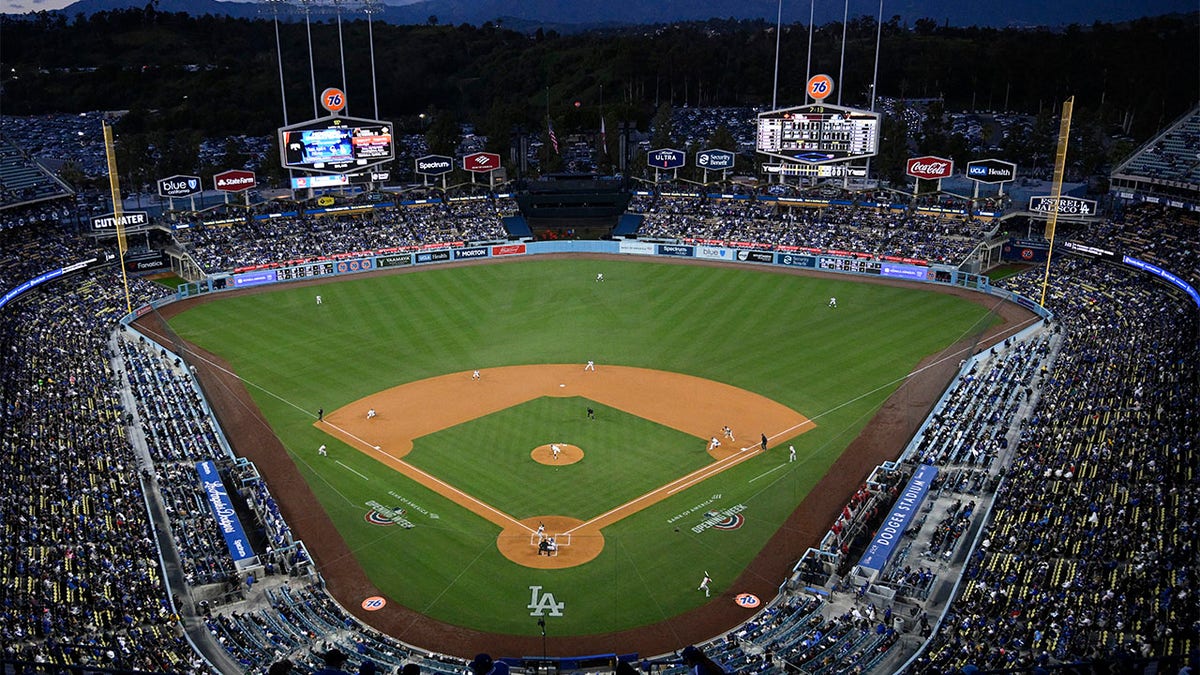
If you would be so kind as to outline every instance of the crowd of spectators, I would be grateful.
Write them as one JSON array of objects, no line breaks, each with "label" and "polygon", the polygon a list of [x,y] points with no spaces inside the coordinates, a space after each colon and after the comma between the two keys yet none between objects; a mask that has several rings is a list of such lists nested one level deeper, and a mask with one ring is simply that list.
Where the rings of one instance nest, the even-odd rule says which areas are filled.
[{"label": "crowd of spectators", "polygon": [[[1040,401],[1034,416],[1023,426],[1015,454],[999,488],[987,536],[969,560],[961,592],[920,663],[920,672],[955,672],[967,665],[988,669],[1095,660],[1107,662],[1148,657],[1186,659],[1200,630],[1196,598],[1196,534],[1200,519],[1194,472],[1198,438],[1196,321],[1195,308],[1146,279],[1109,265],[1068,259],[1057,264],[1050,306],[1063,326],[1061,351],[1052,369],[1039,376]],[[1016,277],[1008,284],[1018,291],[1034,292],[1037,279]]]},{"label": "crowd of spectators", "polygon": [[[1010,344],[956,384],[963,393],[933,417],[919,444],[918,459],[949,468],[940,484],[962,496],[932,523],[935,558],[961,546],[964,531],[982,510],[975,497],[999,486],[985,539],[968,561],[962,589],[918,665],[925,672],[951,672],[970,664],[993,668],[1143,656],[1185,656],[1200,630],[1196,598],[1195,543],[1200,507],[1195,493],[1197,366],[1195,307],[1132,272],[1079,259],[1057,263],[1051,299],[1062,347],[1053,368],[1038,370],[1051,348],[1046,340]],[[205,671],[183,638],[160,575],[143,485],[153,488],[167,510],[189,584],[200,588],[233,576],[219,536],[203,527],[205,505],[196,495],[194,461],[223,455],[220,439],[187,372],[171,355],[110,336],[124,305],[111,270],[63,281],[5,308],[0,318],[0,471],[6,476],[0,622],[6,658],[154,670]],[[973,234],[971,224],[840,207],[791,211],[761,202],[660,198],[645,207],[665,236],[829,248],[930,259]],[[190,230],[191,244],[217,268],[396,246],[395,232],[407,230],[417,243],[450,235],[484,239],[499,218],[495,203],[483,200],[383,211],[373,218],[285,219]],[[819,672],[870,668],[899,640],[890,608],[863,601],[837,612],[815,597],[796,595],[706,649],[741,672],[773,672],[785,663]],[[314,640],[329,640],[366,660],[399,665],[413,653],[356,625],[316,586],[294,580],[263,589],[268,608],[210,611],[208,630],[243,666],[258,668],[288,654],[300,658]],[[64,226],[41,221],[0,227],[0,284],[6,288],[49,268],[103,252],[102,246]],[[1164,213],[1147,208],[1095,232],[1169,268],[1195,264],[1195,230],[1173,230],[1176,240],[1145,234],[1169,227]],[[247,493],[267,528],[269,549],[288,545],[291,534],[261,481]],[[881,578],[919,598],[937,579],[921,561],[903,560]],[[1022,406],[1034,406],[1008,465],[995,466],[1011,445],[1004,431]],[[152,471],[146,476],[124,427],[134,414],[144,434]],[[165,294],[137,278],[132,287],[140,301]],[[1018,276],[1008,284],[1027,292],[1037,280]],[[126,381],[136,403],[126,407],[119,395]],[[439,669],[437,656],[425,655],[429,669]],[[125,363],[125,377],[112,369],[114,360]],[[447,659],[446,673],[462,666]]]},{"label": "crowd of spectators", "polygon": [[1160,180],[1189,183],[1193,185],[1200,181],[1200,166],[1197,162],[1197,154],[1200,149],[1200,107],[1191,111],[1175,124],[1145,145],[1123,162],[1114,173]]},{"label": "crowd of spectators", "polygon": [[1172,272],[1188,281],[1193,287],[1200,287],[1200,247],[1196,246],[1200,238],[1200,221],[1194,213],[1149,204],[1125,210],[1117,216],[1089,226],[1083,231],[1071,234],[1072,238],[1082,243],[1109,248],[1117,253],[1126,252]]},{"label": "crowd of spectators", "polygon": [[319,258],[354,252],[378,252],[443,243],[503,239],[507,236],[500,219],[517,211],[514,200],[489,198],[442,203],[376,208],[362,214],[327,216],[298,216],[258,219],[214,226],[197,223],[175,234],[183,249],[191,254],[204,272],[212,273],[285,261]]},{"label": "crowd of spectators", "polygon": [[769,249],[788,246],[824,251],[859,252],[879,257],[892,256],[958,265],[964,261],[982,241],[986,225],[979,221],[916,214],[906,210],[881,209],[834,205],[817,208],[774,201],[708,199],[697,197],[659,197],[652,199],[641,196],[630,210],[644,212],[645,218],[639,236],[684,239],[742,245],[752,244]]}]

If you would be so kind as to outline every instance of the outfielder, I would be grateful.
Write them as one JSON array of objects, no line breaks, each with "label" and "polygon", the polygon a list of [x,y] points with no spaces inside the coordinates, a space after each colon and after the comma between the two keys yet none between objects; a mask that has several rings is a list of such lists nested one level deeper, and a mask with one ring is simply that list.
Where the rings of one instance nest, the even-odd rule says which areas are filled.
[{"label": "outfielder", "polygon": [[704,590],[706,597],[710,597],[710,592],[709,585],[711,581],[711,578],[706,570],[697,590]]}]

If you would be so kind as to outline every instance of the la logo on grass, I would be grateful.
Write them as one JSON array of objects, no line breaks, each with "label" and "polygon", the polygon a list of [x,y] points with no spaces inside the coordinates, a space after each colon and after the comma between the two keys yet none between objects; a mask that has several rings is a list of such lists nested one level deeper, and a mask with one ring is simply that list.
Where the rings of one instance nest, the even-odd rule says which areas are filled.
[{"label": "la logo on grass", "polygon": [[545,593],[539,594],[542,588],[541,586],[529,586],[531,593],[531,599],[527,608],[532,610],[529,616],[541,616],[545,615],[554,616],[563,616],[562,610],[565,606],[565,602],[557,602],[552,593]]}]

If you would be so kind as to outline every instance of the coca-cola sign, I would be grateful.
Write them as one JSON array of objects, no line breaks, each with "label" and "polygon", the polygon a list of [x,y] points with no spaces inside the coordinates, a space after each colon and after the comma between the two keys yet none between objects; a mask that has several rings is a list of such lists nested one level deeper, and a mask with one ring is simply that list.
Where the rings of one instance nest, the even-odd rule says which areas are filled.
[{"label": "coca-cola sign", "polygon": [[907,160],[906,171],[907,175],[922,179],[939,179],[951,177],[953,171],[953,160],[934,156],[924,156]]}]

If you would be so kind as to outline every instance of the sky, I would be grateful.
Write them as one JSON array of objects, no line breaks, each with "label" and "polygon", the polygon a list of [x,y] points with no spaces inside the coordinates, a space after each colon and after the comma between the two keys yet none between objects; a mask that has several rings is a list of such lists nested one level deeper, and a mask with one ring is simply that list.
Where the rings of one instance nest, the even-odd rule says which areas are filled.
[{"label": "sky", "polygon": [[[1200,0],[884,0],[884,16],[898,14],[910,20],[925,16],[949,20],[952,25],[994,24],[988,17],[992,15],[998,1],[1004,1],[1004,13],[1010,17],[1026,17],[1029,24],[1043,24],[1090,23],[1095,20],[1118,20],[1176,12],[1194,12],[1200,9]],[[0,13],[22,13],[33,11],[60,9],[74,2],[74,0],[0,0]],[[874,0],[850,0],[851,15],[874,14],[878,5]],[[841,10],[843,3],[838,0],[816,0],[818,8],[834,7]],[[807,5],[803,0],[782,0],[787,5]],[[413,0],[383,0],[387,4],[407,4]],[[590,3],[595,0],[564,0],[564,2]],[[727,0],[733,5],[740,0]]]}]

